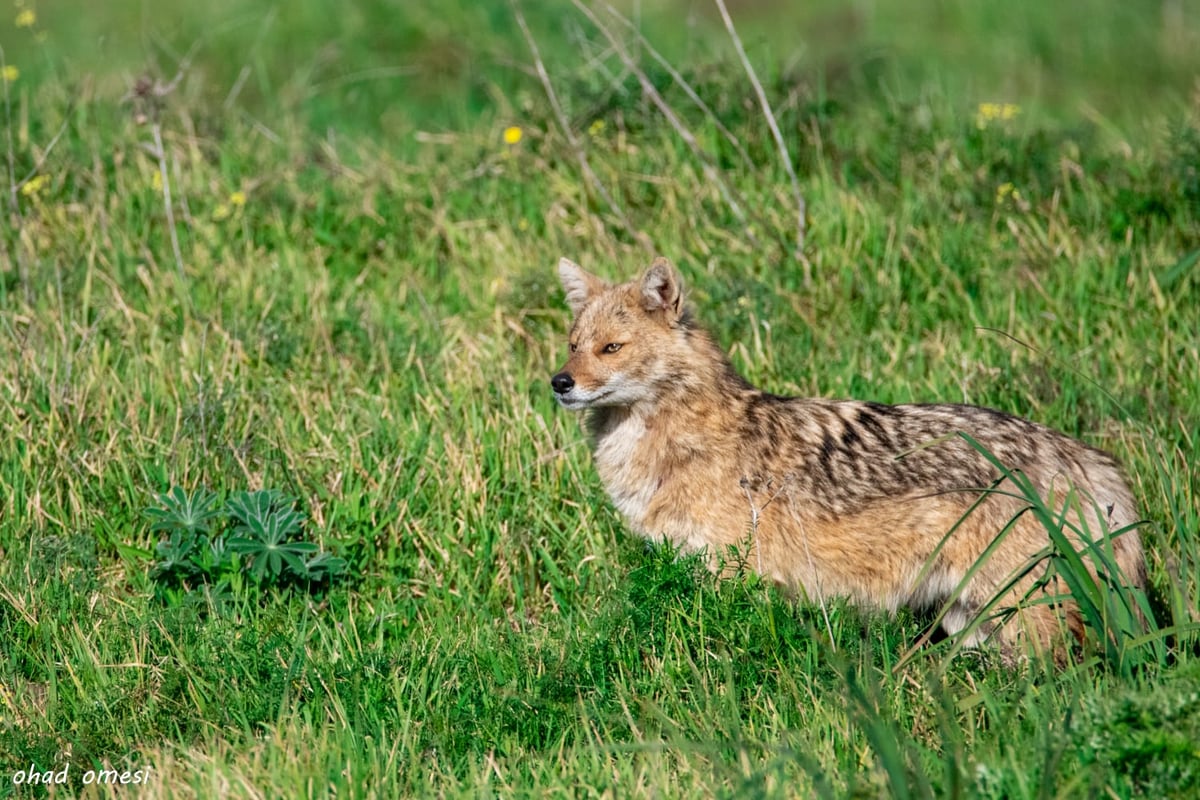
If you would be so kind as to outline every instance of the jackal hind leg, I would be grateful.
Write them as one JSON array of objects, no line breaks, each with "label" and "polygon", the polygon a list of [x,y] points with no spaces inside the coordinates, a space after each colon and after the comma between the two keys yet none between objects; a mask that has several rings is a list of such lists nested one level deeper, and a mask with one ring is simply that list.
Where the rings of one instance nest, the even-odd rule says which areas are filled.
[{"label": "jackal hind leg", "polygon": [[1000,650],[1006,663],[1017,663],[1031,656],[1050,657],[1061,667],[1070,662],[1073,646],[1083,640],[1084,632],[1083,621],[1077,606],[1060,580],[1056,578],[1040,588],[1035,578],[1030,577],[1012,589],[993,606],[999,615],[989,638]]}]

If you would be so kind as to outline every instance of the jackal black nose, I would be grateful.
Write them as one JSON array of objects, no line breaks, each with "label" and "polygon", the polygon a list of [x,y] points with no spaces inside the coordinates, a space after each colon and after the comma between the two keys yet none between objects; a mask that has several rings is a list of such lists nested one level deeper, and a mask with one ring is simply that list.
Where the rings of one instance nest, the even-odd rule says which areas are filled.
[{"label": "jackal black nose", "polygon": [[568,392],[575,386],[575,382],[571,375],[565,372],[561,372],[554,375],[551,379],[551,383],[554,391],[559,394],[564,394]]}]

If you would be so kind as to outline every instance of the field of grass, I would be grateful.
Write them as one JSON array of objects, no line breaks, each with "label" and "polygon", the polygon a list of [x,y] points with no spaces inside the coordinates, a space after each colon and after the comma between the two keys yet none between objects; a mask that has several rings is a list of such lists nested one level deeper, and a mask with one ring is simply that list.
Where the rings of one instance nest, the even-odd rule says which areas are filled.
[{"label": "field of grass", "polygon": [[[582,5],[522,2],[527,35],[510,3],[183,3],[18,3],[0,10],[3,220],[0,259],[0,797],[596,796],[725,797],[1188,797],[1200,792],[1200,476],[1200,17],[1184,2],[976,3],[733,3],[732,16],[779,126],[807,208],[804,250],[796,254],[797,203],[786,165],[717,7],[702,3]],[[929,647],[901,662],[929,619],[797,604],[749,577],[721,581],[628,535],[598,482],[578,419],[555,407],[547,379],[565,358],[568,316],[553,268],[562,254],[614,279],[630,276],[660,252],[680,266],[699,314],[752,382],[779,393],[982,404],[1036,419],[1116,454],[1143,505],[1156,631],[1129,645],[1125,662],[1090,653],[1069,669],[1002,667],[996,654]],[[28,771],[63,775],[64,784],[30,784]],[[283,526],[284,546],[264,545],[271,524]]]}]

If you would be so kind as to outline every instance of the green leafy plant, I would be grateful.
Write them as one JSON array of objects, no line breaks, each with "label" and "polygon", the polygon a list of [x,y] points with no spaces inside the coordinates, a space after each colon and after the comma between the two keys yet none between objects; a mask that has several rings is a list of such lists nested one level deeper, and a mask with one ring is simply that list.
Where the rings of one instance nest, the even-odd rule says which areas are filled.
[{"label": "green leafy plant", "polygon": [[216,520],[221,519],[222,511],[218,504],[218,497],[206,489],[200,488],[189,494],[181,487],[175,486],[169,492],[156,496],[159,506],[147,508],[144,513],[155,521],[150,530],[157,532],[180,532],[192,535],[207,534]]},{"label": "green leafy plant", "polygon": [[240,492],[230,499],[227,506],[238,523],[229,542],[231,550],[250,558],[249,571],[259,581],[266,579],[278,580],[286,574],[301,578],[307,575],[304,558],[318,550],[314,543],[295,540],[301,531],[303,516],[292,508],[278,492],[263,490],[254,493]]},{"label": "green leafy plant", "polygon": [[235,493],[223,505],[215,494],[201,487],[190,493],[177,486],[155,498],[157,503],[144,510],[153,521],[151,531],[167,534],[156,546],[156,561],[150,572],[163,597],[183,596],[202,587],[215,586],[216,595],[222,595],[232,587],[244,585],[247,579],[261,587],[296,587],[318,592],[346,574],[347,562],[303,538],[304,515],[295,508],[295,500],[274,489]]}]

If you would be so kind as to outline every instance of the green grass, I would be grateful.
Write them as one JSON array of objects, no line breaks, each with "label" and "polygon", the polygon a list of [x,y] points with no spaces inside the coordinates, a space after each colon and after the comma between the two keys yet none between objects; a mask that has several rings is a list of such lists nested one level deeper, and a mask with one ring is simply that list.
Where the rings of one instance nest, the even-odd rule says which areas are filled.
[{"label": "green grass", "polygon": [[[49,796],[10,779],[19,769],[72,770],[68,795],[169,797],[336,796],[1173,797],[1195,792],[1200,714],[1196,610],[1200,601],[1200,482],[1193,461],[1200,435],[1200,118],[1196,19],[1170,17],[1174,5],[1088,0],[1089,14],[1030,1],[1002,14],[965,2],[859,5],[754,6],[733,11],[785,134],[808,207],[807,267],[794,259],[795,209],[776,147],[715,12],[683,3],[643,14],[644,31],[736,137],[736,148],[643,51],[638,62],[720,172],[724,192],[581,13],[545,3],[522,6],[570,124],[614,209],[585,174],[550,108],[508,4],[421,8],[305,1],[272,8],[229,0],[221,5],[108,3],[103,14],[62,3],[40,8],[32,30],[0,18],[4,60],[21,71],[6,95],[0,268],[0,796]],[[698,311],[749,378],[771,391],[884,400],[973,402],[1034,418],[1117,454],[1143,504],[1153,607],[1167,656],[1122,672],[1091,658],[1068,670],[1003,667],[997,654],[932,647],[901,663],[929,619],[794,604],[750,576],[721,581],[628,535],[598,484],[577,419],[555,408],[546,379],[565,358],[566,311],[553,269],[561,254],[616,279],[643,267],[656,251],[680,265]],[[350,578],[313,593],[240,583],[232,592],[162,593],[151,575],[159,537],[144,510],[175,485],[228,497],[265,487],[299,499],[305,539],[347,561]],[[121,102],[139,74],[169,83],[190,51],[180,82],[162,99]],[[146,785],[88,788],[84,772],[150,767]],[[1019,104],[1013,120],[979,122],[980,103]],[[164,168],[180,255],[174,253],[163,190]],[[525,135],[510,147],[500,133],[512,124]]]}]

